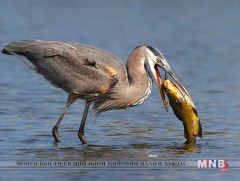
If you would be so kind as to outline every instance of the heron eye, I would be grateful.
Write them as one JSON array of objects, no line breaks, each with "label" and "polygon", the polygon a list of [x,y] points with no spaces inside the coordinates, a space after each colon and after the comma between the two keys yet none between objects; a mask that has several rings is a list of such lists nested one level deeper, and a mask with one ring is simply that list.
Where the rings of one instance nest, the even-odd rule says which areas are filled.
[{"label": "heron eye", "polygon": [[157,63],[160,63],[162,61],[160,60],[162,59],[158,58],[156,59]]}]

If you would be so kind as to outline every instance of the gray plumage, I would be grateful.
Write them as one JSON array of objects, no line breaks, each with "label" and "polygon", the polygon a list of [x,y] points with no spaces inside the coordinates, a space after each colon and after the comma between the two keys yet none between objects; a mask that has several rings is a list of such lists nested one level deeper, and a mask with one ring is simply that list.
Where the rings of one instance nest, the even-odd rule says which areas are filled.
[{"label": "gray plumage", "polygon": [[[127,108],[136,102],[144,96],[147,88],[147,83],[148,79],[142,79],[145,81],[140,89],[135,89],[127,93],[129,94],[124,96],[120,94],[127,92],[128,88],[123,92],[117,91],[123,87],[127,88],[135,85],[136,81],[128,79],[127,70],[121,59],[110,53],[101,49],[86,45],[62,42],[55,42],[51,41],[49,42],[37,40],[25,40],[23,41],[15,41],[5,46],[3,51],[6,53],[15,55],[22,59],[26,58],[28,60],[23,60],[28,66],[44,76],[49,81],[55,86],[61,88],[67,92],[77,94],[83,99],[93,100],[95,103],[94,109],[98,112],[106,111],[112,109]],[[105,71],[106,65],[116,71],[116,75],[111,75]],[[133,96],[140,91],[142,95],[130,101],[128,100],[129,96]],[[103,91],[104,86],[108,87],[110,86],[112,90],[108,90],[108,93]],[[120,96],[122,103],[117,103],[120,105],[116,105],[116,101]],[[109,99],[102,99],[103,95],[107,94]],[[134,74],[137,72],[131,72],[131,66],[129,71]],[[29,65],[30,61],[34,66]]]},{"label": "gray plumage", "polygon": [[29,68],[33,69],[38,73],[42,75],[55,86],[64,90],[70,94],[65,108],[57,123],[53,129],[53,135],[56,141],[60,141],[58,133],[58,127],[65,113],[71,104],[78,98],[86,100],[86,104],[78,135],[80,139],[83,143],[87,143],[84,134],[84,126],[90,104],[93,103],[95,111],[98,113],[114,109],[124,109],[141,104],[148,97],[151,92],[152,86],[152,80],[151,76],[153,76],[158,83],[159,88],[161,86],[157,80],[159,79],[155,65],[157,65],[164,69],[177,80],[166,60],[158,50],[149,46],[140,46],[134,49],[128,59],[127,66],[116,56],[104,50],[87,45],[65,42],[33,40],[24,40],[20,41],[15,41],[8,44],[3,48],[2,53],[7,54],[14,55],[21,59]]}]

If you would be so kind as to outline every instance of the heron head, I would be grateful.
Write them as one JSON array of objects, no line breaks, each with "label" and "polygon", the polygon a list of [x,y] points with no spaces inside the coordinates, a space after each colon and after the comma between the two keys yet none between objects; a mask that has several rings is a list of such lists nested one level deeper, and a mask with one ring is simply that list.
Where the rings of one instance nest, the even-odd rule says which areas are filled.
[{"label": "heron head", "polygon": [[[190,97],[190,96],[186,89],[176,76],[172,70],[170,66],[165,58],[159,50],[150,46],[146,46],[147,48],[147,52],[146,59],[150,68],[151,71],[156,81],[160,91],[160,93],[163,99],[163,102],[165,102],[164,97],[162,89],[162,84],[160,72],[159,73],[158,67],[159,67],[165,71],[165,75],[167,74],[171,76],[176,83],[180,88],[184,92]],[[165,103],[164,104],[164,105],[166,109]]]}]

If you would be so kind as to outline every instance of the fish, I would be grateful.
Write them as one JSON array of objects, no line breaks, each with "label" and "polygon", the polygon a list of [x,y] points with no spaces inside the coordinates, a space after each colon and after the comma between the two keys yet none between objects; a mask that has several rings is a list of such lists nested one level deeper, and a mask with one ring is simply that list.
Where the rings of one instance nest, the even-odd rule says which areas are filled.
[{"label": "fish", "polygon": [[[168,109],[166,100],[165,95],[163,89],[161,78],[161,76],[159,72],[157,71],[156,72],[158,76],[157,75],[158,79],[157,77],[157,83],[159,86],[158,85],[159,92],[161,96],[165,110],[168,112]],[[166,72],[165,74],[165,80],[166,78]],[[155,68],[157,69],[157,67]]]},{"label": "fish", "polygon": [[186,140],[185,144],[195,144],[196,142],[196,137],[198,137],[202,138],[202,126],[195,106],[191,98],[186,94],[175,84],[171,81],[167,79],[163,81],[162,88],[168,98],[170,105],[172,108],[175,115],[179,120],[183,122],[184,130],[184,137],[188,140]]}]

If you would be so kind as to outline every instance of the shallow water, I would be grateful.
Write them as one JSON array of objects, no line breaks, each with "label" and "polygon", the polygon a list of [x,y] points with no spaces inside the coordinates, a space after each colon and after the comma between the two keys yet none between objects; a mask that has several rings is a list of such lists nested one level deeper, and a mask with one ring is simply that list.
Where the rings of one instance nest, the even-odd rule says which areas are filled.
[{"label": "shallow water", "polygon": [[[68,95],[61,90],[53,87],[40,76],[30,70],[14,57],[0,55],[0,160],[176,160],[221,159],[238,160],[240,153],[239,131],[240,123],[239,117],[240,105],[239,99],[240,93],[239,75],[240,63],[240,45],[239,41],[240,29],[240,2],[223,0],[203,1],[112,1],[108,0],[96,2],[71,0],[67,1],[55,1],[10,0],[1,2],[0,11],[0,43],[1,47],[9,41],[20,39],[38,39],[72,41],[93,45],[113,52],[125,61],[133,48],[146,43],[160,49],[179,78],[187,88],[194,99],[203,127],[203,139],[197,139],[197,145],[190,147],[184,146],[183,128],[182,123],[175,117],[171,110],[167,113],[164,109],[156,86],[154,85],[152,93],[146,102],[140,106],[122,111],[113,111],[101,114],[96,121],[88,121],[85,133],[90,144],[82,146],[78,139],[77,133],[83,108],[83,101],[77,101],[69,110],[60,127],[61,143],[55,144],[51,134],[51,130],[59,116],[65,104]],[[9,169],[0,171],[0,180],[35,180],[40,179],[74,180],[78,179],[105,180],[111,176],[117,180],[146,180],[167,179],[177,180],[181,179],[202,180],[208,177],[220,180],[230,179],[234,181],[239,175],[237,170],[231,169],[226,173],[222,173],[218,170],[180,169],[127,169],[123,170],[93,169],[74,169],[36,170]]]}]

